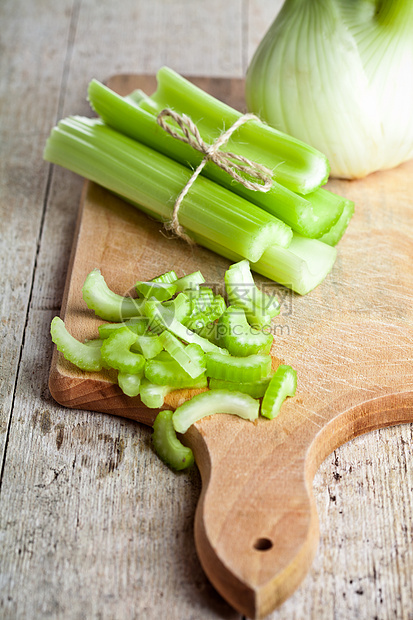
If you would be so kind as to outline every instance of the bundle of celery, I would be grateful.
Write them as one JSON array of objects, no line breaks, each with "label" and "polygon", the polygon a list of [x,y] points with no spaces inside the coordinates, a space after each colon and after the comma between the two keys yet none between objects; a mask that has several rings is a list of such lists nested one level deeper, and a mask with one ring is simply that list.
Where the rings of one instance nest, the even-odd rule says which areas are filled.
[{"label": "bundle of celery", "polygon": [[174,271],[167,272],[148,282],[136,282],[135,287],[139,298],[124,297],[109,289],[100,271],[94,270],[87,276],[82,291],[87,306],[103,319],[116,321],[98,326],[99,338],[82,343],[73,337],[58,316],[51,321],[52,340],[66,359],[85,371],[99,371],[103,368],[115,369],[119,388],[129,397],[138,396],[147,407],[159,409],[164,405],[165,396],[172,391],[185,388],[202,390],[209,388],[178,407],[175,412],[162,410],[155,419],[153,439],[156,452],[170,465],[176,469],[188,468],[194,461],[192,451],[181,444],[175,432],[185,433],[193,423],[208,415],[219,413],[234,414],[253,422],[259,414],[271,420],[277,416],[285,399],[295,395],[297,379],[295,369],[282,364],[273,372],[270,352],[273,340],[269,327],[272,318],[279,313],[279,302],[256,288],[248,262],[244,260],[231,266],[224,275],[228,307],[224,298],[203,285],[206,281],[199,271],[178,279]]},{"label": "bundle of celery", "polygon": [[[194,241],[232,260],[249,259],[255,271],[302,294],[307,293],[320,283],[332,268],[336,255],[334,247],[344,232],[354,211],[353,203],[319,187],[328,179],[329,168],[326,157],[312,148],[255,120],[243,124],[228,140],[227,149],[273,170],[273,182],[269,192],[254,191],[237,182],[213,162],[208,162],[184,198],[179,211],[179,222]],[[212,144],[222,132],[236,121],[242,114],[210,96],[171,70],[163,67],[158,73],[158,90],[150,97],[138,91],[127,97],[121,97],[94,79],[89,86],[89,102],[101,118],[94,119],[70,117],[60,122],[52,131],[45,148],[44,159],[63,166],[105,187],[164,223],[170,222],[175,201],[203,156],[188,144],[169,135],[157,122],[157,115],[166,107],[191,117],[205,142]]]}]

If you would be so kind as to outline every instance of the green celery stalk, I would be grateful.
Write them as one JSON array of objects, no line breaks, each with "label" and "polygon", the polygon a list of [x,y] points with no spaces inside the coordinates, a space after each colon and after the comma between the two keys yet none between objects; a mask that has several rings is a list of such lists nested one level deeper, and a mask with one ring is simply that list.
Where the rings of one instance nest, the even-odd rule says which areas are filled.
[{"label": "green celery stalk", "polygon": [[353,201],[347,200],[344,207],[343,212],[339,219],[332,227],[329,231],[319,238],[319,240],[331,246],[335,246],[339,242],[347,228],[351,219],[354,214],[355,206]]},{"label": "green celery stalk", "polygon": [[[316,239],[309,239],[295,233],[288,249],[273,246],[267,249],[258,261],[250,265],[253,271],[285,286],[301,295],[305,295],[321,283],[333,268],[337,253],[336,249]],[[209,240],[203,239],[201,244],[209,249],[233,261],[240,261],[241,257],[227,248]]]},{"label": "green celery stalk", "polygon": [[[62,121],[53,129],[45,147],[44,158],[78,173],[116,193],[162,221],[171,221],[173,203],[191,176],[191,171],[180,164],[106,126],[98,120],[76,117],[70,117]],[[252,261],[258,260],[266,248],[276,243],[288,246],[293,234],[290,227],[261,209],[206,178],[199,176],[182,202],[179,213],[179,222],[194,240],[208,238],[224,245]]]},{"label": "green celery stalk", "polygon": [[[323,189],[317,189],[303,196],[293,192],[274,180],[272,186],[268,192],[255,191],[244,187],[241,183],[235,183],[231,176],[213,163],[208,161],[201,173],[280,219],[304,236],[318,237],[326,232],[336,222],[343,210],[345,199]],[[148,97],[144,109],[125,99],[96,80],[92,80],[89,85],[88,96],[92,107],[107,124],[122,133],[151,147],[186,166],[196,167],[203,160],[203,155],[189,145],[174,138],[159,126],[156,120],[156,116],[159,110]],[[246,148],[244,144],[239,147]]]},{"label": "green celery stalk", "polygon": [[[274,171],[275,180],[295,192],[306,194],[318,188],[327,181],[329,173],[329,165],[326,157],[314,148],[284,133],[280,132],[257,120],[248,122],[241,126],[229,140],[225,149],[267,166]],[[209,143],[215,142],[224,129],[229,129],[242,114],[203,91],[168,67],[162,67],[157,74],[157,90],[151,97],[152,102],[158,105],[159,109],[172,108],[175,112],[187,114],[197,126],[203,139]],[[145,98],[139,104],[145,109]]]}]

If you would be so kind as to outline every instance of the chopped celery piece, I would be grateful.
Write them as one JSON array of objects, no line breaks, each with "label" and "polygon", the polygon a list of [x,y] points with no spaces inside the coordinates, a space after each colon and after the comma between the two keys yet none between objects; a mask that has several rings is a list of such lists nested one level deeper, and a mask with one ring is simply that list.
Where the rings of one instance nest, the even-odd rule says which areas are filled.
[{"label": "chopped celery piece", "polygon": [[191,400],[187,401],[176,409],[172,418],[175,430],[180,433],[185,433],[191,425],[206,416],[218,413],[233,414],[250,421],[257,419],[259,410],[259,402],[248,395],[238,392],[223,390],[213,390],[196,395]]},{"label": "chopped celery piece", "polygon": [[268,355],[251,355],[244,357],[227,356],[217,353],[206,353],[206,373],[208,377],[236,382],[252,382],[266,377],[270,373],[271,367],[271,357]]},{"label": "chopped celery piece", "polygon": [[141,335],[145,333],[148,327],[149,321],[146,317],[139,317],[132,319],[126,320],[120,323],[109,323],[103,324],[98,327],[99,335],[101,339],[106,339],[113,333],[118,330],[126,327],[130,330],[137,335]]},{"label": "chopped celery piece", "polygon": [[140,294],[146,298],[154,298],[160,301],[168,300],[174,295],[176,291],[176,287],[174,284],[161,282],[140,282],[142,281],[136,283],[135,287],[139,295]]},{"label": "chopped celery piece", "polygon": [[177,277],[175,271],[171,270],[152,279],[151,282],[158,283],[173,283],[176,281]]},{"label": "chopped celery piece", "polygon": [[297,379],[296,371],[291,367],[287,365],[280,365],[273,376],[264,395],[261,407],[261,414],[267,418],[272,419],[277,416],[283,403],[287,396],[294,396],[296,391]]},{"label": "chopped celery piece", "polygon": [[205,353],[214,351],[219,352],[222,354],[227,354],[227,352],[204,338],[193,332],[177,320],[170,311],[158,302],[152,301],[146,301],[144,308],[145,313],[155,324],[157,323],[169,331],[178,338],[189,344],[193,343],[198,344]]},{"label": "chopped celery piece", "polygon": [[248,394],[253,398],[261,398],[265,393],[271,380],[271,376],[252,382],[236,382],[228,381],[212,378],[209,381],[209,386],[210,390],[223,390],[236,391]]},{"label": "chopped celery piece", "polygon": [[100,270],[94,269],[86,278],[82,291],[83,298],[89,309],[94,310],[96,315],[105,320],[112,321],[122,321],[133,317],[142,316],[142,311],[143,301],[119,295],[110,290]]},{"label": "chopped celery piece", "polygon": [[130,397],[134,397],[139,396],[141,380],[144,372],[141,372],[136,374],[132,374],[124,372],[118,372],[118,384],[124,394]]},{"label": "chopped celery piece", "polygon": [[159,412],[154,422],[152,439],[155,450],[159,457],[167,464],[176,470],[182,470],[193,465],[194,461],[193,453],[191,449],[183,445],[179,440],[176,435],[172,420],[173,412],[168,410],[164,410]]},{"label": "chopped celery piece", "polygon": [[102,359],[111,367],[125,373],[134,374],[139,373],[143,370],[145,363],[145,359],[141,354],[132,352],[130,348],[136,341],[138,336],[126,327],[116,331],[103,341],[101,349]]},{"label": "chopped celery piece", "polygon": [[140,391],[139,395],[143,404],[150,408],[158,409],[162,407],[164,403],[164,400],[167,394],[175,390],[176,388],[170,386],[164,385],[160,385],[152,383],[145,377],[142,377],[140,385]]},{"label": "chopped celery piece", "polygon": [[179,293],[173,300],[169,300],[163,303],[163,307],[170,311],[176,320],[181,321],[185,317],[189,315],[191,311],[190,303],[187,296],[183,293]]},{"label": "chopped celery piece", "polygon": [[[327,191],[319,189],[303,196],[295,193],[275,181],[268,192],[259,192],[246,188],[240,183],[234,183],[232,177],[213,163],[208,162],[201,173],[279,218],[299,233],[311,237],[318,237],[331,227],[338,218],[342,210],[342,198]],[[156,117],[162,108],[153,102],[150,97],[144,97],[143,107],[128,102],[128,98],[120,96],[96,80],[91,81],[88,91],[90,104],[106,123],[121,132],[159,151],[184,165],[196,167],[204,156],[189,145],[174,138],[158,126]],[[223,126],[220,118],[218,128]],[[238,144],[239,148],[245,148],[245,145]]]},{"label": "chopped celery piece", "polygon": [[217,335],[217,324],[213,318],[209,315],[205,313],[201,313],[191,317],[187,317],[182,321],[185,326],[190,330],[196,333],[203,338],[205,338],[211,342],[217,345],[218,340]]},{"label": "chopped celery piece", "polygon": [[190,300],[191,310],[191,315],[206,311],[212,304],[214,300],[214,295],[212,289],[208,288],[200,288],[197,296],[191,296]]},{"label": "chopped celery piece", "polygon": [[163,346],[160,338],[155,334],[148,333],[143,335],[138,335],[136,340],[131,346],[131,351],[141,353],[145,359],[149,359],[155,357],[163,350]]},{"label": "chopped celery piece", "polygon": [[175,280],[174,283],[176,287],[176,292],[181,292],[189,290],[199,290],[199,285],[205,282],[205,279],[200,271],[197,271],[192,273]]},{"label": "chopped celery piece", "polygon": [[[273,170],[275,180],[293,191],[305,194],[314,190],[327,181],[329,173],[329,163],[324,155],[312,147],[288,135],[278,131],[258,120],[253,120],[241,126],[226,144],[225,149],[267,166]],[[209,143],[214,142],[221,133],[223,127],[231,127],[242,114],[206,93],[172,70],[163,66],[157,73],[158,86],[156,92],[149,98],[161,108],[172,108],[175,112],[187,114],[197,126],[202,138]],[[139,103],[142,108],[146,110],[146,98]]]},{"label": "chopped celery piece", "polygon": [[203,372],[204,374],[206,368],[203,351],[197,344],[183,345],[174,335],[167,331],[164,331],[159,337],[160,341],[165,349],[182,368],[185,371],[193,378],[199,377]]},{"label": "chopped celery piece", "polygon": [[262,330],[257,330],[250,326],[246,318],[244,310],[235,306],[230,306],[221,316],[218,321],[217,329],[218,343],[228,350],[230,354],[238,357],[247,356],[254,354],[269,354],[272,346],[273,338],[272,333],[266,333]]},{"label": "chopped celery piece", "polygon": [[[100,120],[77,117],[70,117],[61,121],[52,131],[47,141],[44,153],[45,160],[65,167],[109,189],[152,216],[165,222],[171,220],[174,202],[192,175],[191,170],[154,150],[104,125]],[[182,202],[179,211],[179,222],[193,241],[198,242],[205,238],[213,240],[253,261],[258,260],[266,248],[277,242],[286,247],[291,242],[292,229],[280,220],[244,199],[201,175],[196,180]]]},{"label": "chopped celery piece", "polygon": [[335,246],[339,242],[347,228],[352,217],[355,209],[354,202],[347,200],[344,207],[342,214],[336,223],[331,227],[329,231],[319,238],[319,240],[331,246]]},{"label": "chopped celery piece", "polygon": [[68,332],[62,318],[55,316],[51,323],[51,334],[52,340],[55,344],[58,350],[63,354],[64,358],[72,363],[82,370],[89,371],[100,371],[103,365],[100,346],[86,344],[79,341]]},{"label": "chopped celery piece", "polygon": [[226,304],[224,299],[221,295],[217,294],[214,298],[210,306],[206,308],[206,314],[208,314],[212,320],[218,319],[226,310]]},{"label": "chopped celery piece", "polygon": [[270,298],[259,290],[256,286],[251,273],[248,261],[244,260],[232,265],[225,273],[225,283],[228,300],[231,305],[235,305],[244,309],[247,319],[251,325],[261,327],[265,325],[269,325],[272,317],[279,313],[279,306],[278,301]]},{"label": "chopped celery piece", "polygon": [[167,385],[176,389],[189,388],[198,388],[207,387],[207,380],[204,372],[197,377],[193,378],[181,367],[179,363],[172,358],[168,360],[164,356],[160,357],[159,356],[146,361],[145,366],[145,376],[150,382],[160,385]]}]

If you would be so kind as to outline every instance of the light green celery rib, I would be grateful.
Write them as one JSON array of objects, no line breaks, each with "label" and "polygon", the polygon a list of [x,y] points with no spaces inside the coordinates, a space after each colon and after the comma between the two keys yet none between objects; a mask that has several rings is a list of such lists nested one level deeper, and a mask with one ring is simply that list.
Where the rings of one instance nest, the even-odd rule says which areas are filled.
[{"label": "light green celery rib", "polygon": [[[344,199],[325,190],[319,189],[304,196],[295,193],[275,181],[268,192],[255,191],[245,187],[212,162],[208,162],[202,171],[204,175],[220,184],[279,218],[304,236],[315,237],[322,235],[336,222],[342,211]],[[145,108],[139,106],[127,97],[122,97],[96,80],[92,80],[89,85],[88,98],[92,107],[105,123],[124,134],[151,147],[186,166],[197,167],[203,158],[201,153],[188,144],[174,138],[158,125],[156,118],[158,109],[148,96],[145,100]],[[173,126],[177,133],[181,133],[178,127]]]},{"label": "light green celery rib", "polygon": [[[169,222],[175,200],[192,174],[187,168],[150,148],[115,131],[98,120],[78,117],[70,117],[62,121],[53,130],[45,146],[44,159],[65,167],[101,185],[135,204],[158,219]],[[179,213],[179,222],[195,240],[200,236],[213,240],[255,262],[269,246],[278,242],[288,246],[292,236],[292,230],[282,222],[261,209],[206,178],[198,177],[182,202]]]},{"label": "light green celery rib", "polygon": [[[272,246],[267,248],[259,260],[249,266],[253,271],[283,285],[297,293],[303,295],[308,293],[321,283],[332,269],[337,255],[336,249],[316,239],[309,239],[295,233],[288,249]],[[205,239],[198,239],[200,244],[232,261],[239,261],[242,257],[220,245]]]},{"label": "light green celery rib", "polygon": [[339,242],[345,232],[354,213],[355,207],[354,202],[347,200],[344,207],[343,212],[338,221],[332,226],[333,227],[318,239],[321,241],[329,245],[334,246]]},{"label": "light green celery rib", "polygon": [[[229,140],[225,149],[267,166],[274,171],[273,175],[275,180],[295,192],[306,194],[318,188],[326,182],[329,174],[329,165],[326,157],[314,148],[273,128],[260,121],[250,121],[241,126]],[[179,113],[185,113],[195,122],[203,139],[209,143],[217,139],[223,130],[231,127],[242,114],[206,93],[169,68],[163,66],[157,73],[158,88],[151,98],[152,102],[158,104],[159,109],[170,108]],[[144,98],[139,104],[143,107],[147,106]]]}]

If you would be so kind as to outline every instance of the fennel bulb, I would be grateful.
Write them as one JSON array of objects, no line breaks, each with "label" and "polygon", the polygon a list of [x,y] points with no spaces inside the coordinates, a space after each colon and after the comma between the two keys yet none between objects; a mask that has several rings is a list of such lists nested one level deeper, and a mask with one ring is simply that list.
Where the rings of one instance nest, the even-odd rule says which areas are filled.
[{"label": "fennel bulb", "polygon": [[260,44],[248,68],[246,84],[246,97],[248,109],[276,128],[312,145],[326,155],[330,163],[332,176],[351,179],[363,177],[374,171],[391,168],[413,157],[413,0],[286,0],[280,12]]}]

